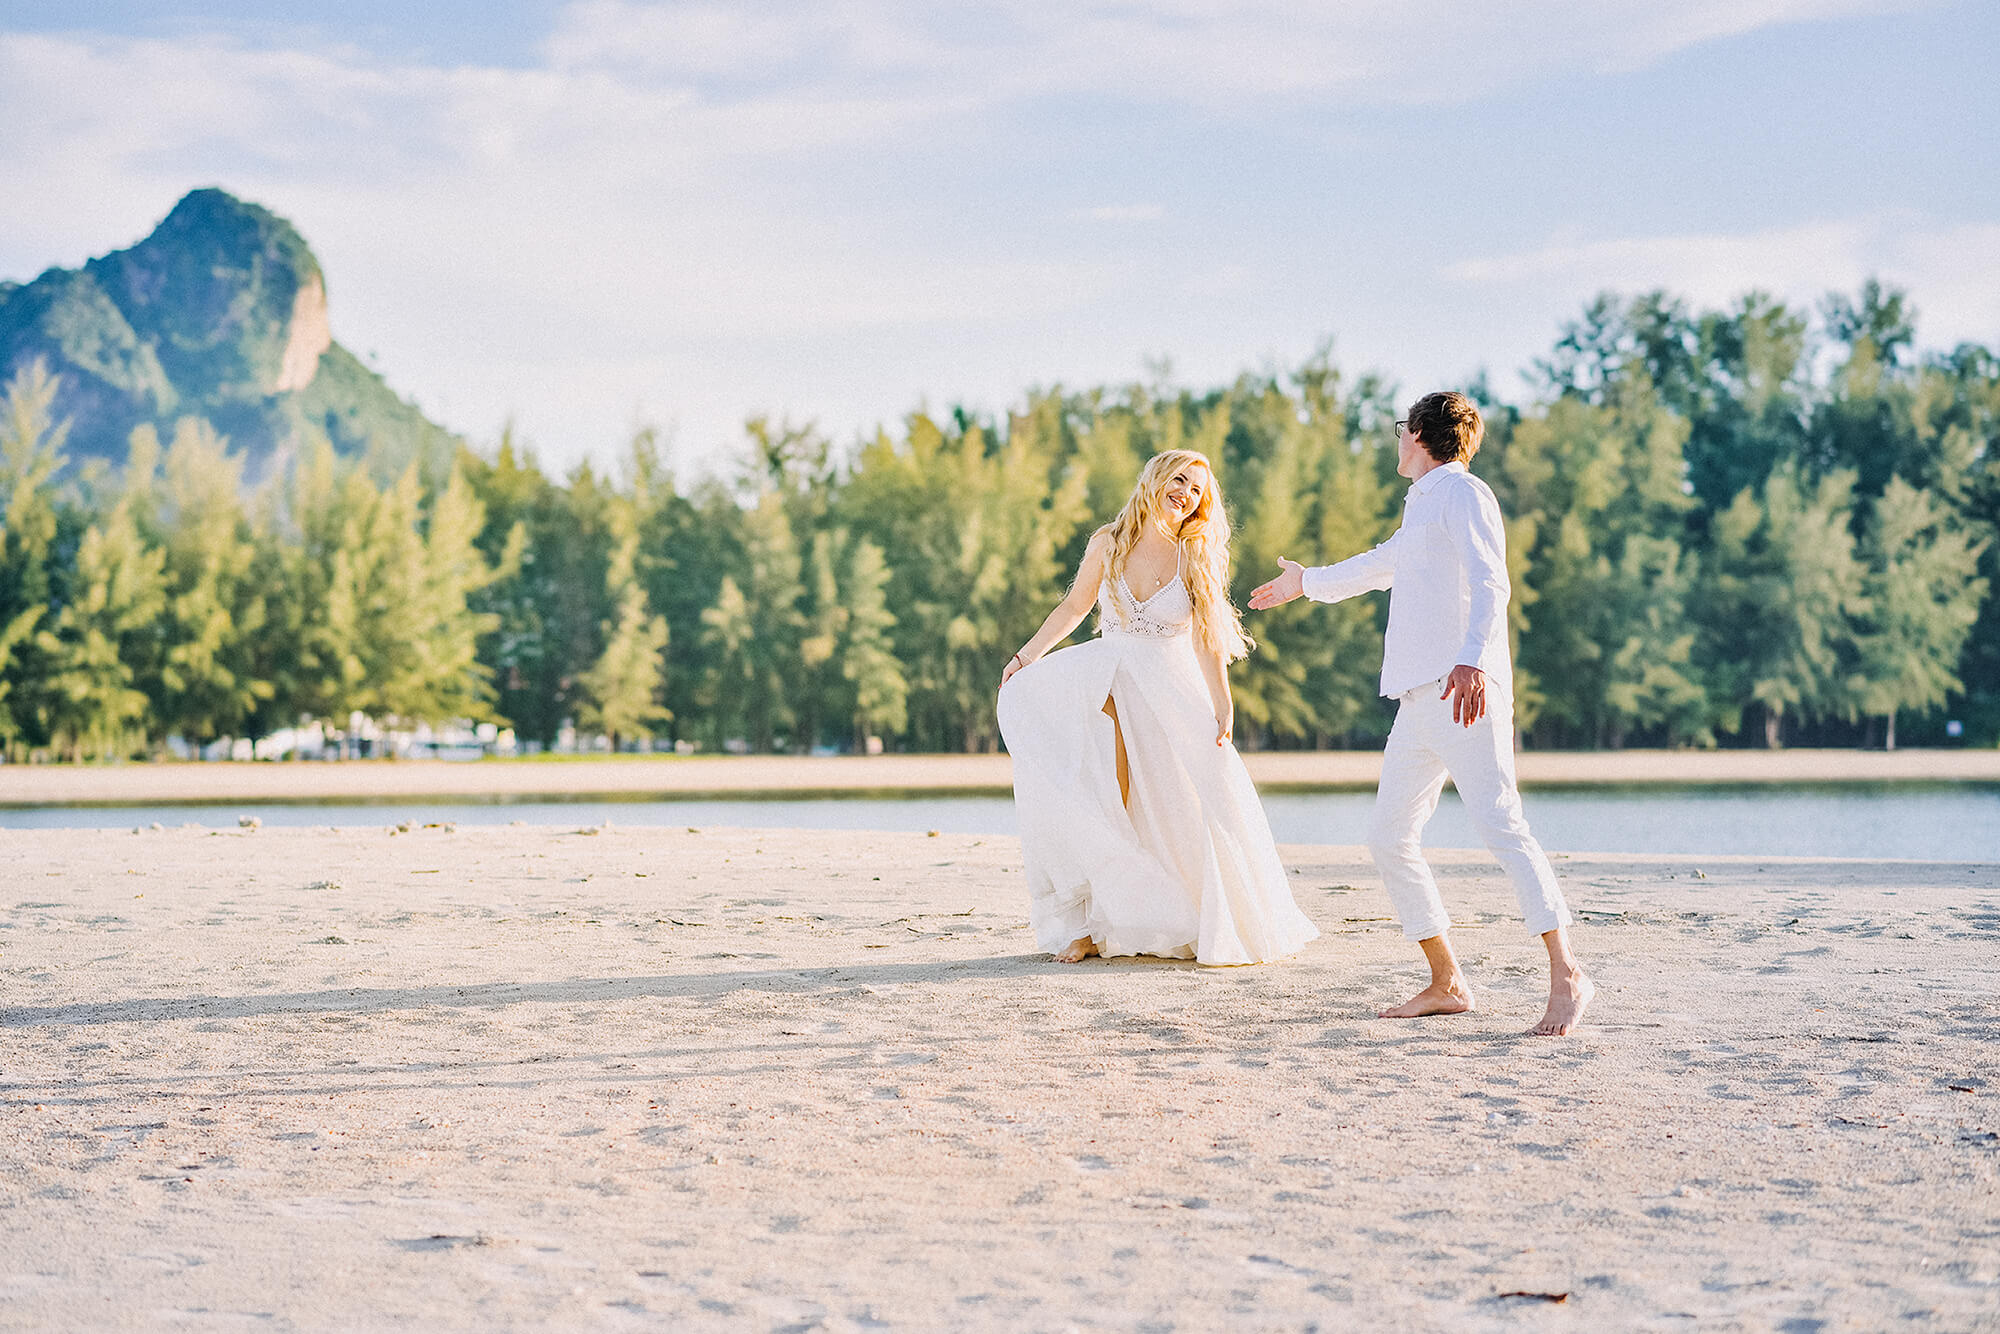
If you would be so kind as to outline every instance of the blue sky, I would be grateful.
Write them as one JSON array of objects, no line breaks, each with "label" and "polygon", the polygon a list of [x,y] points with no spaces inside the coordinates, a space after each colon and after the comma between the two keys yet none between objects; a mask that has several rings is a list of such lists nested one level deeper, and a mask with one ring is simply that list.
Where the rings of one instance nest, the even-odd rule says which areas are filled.
[{"label": "blue sky", "polygon": [[1755,286],[1804,303],[1875,274],[1912,291],[1924,344],[2000,343],[2000,104],[1989,65],[2000,44],[2000,5],[1912,0],[1353,0],[1340,6],[1168,0],[1059,5],[1023,0],[524,4],[206,5],[13,1],[0,20],[0,277],[21,279],[137,240],[187,188],[216,183],[297,222],[328,270],[333,331],[442,422],[485,443],[511,418],[552,465],[613,457],[635,425],[662,424],[692,465],[724,457],[752,412],[814,420],[843,440],[922,405],[1002,410],[1030,386],[1131,380],[1162,359],[1196,387],[1300,360],[1329,337],[1344,371],[1381,370],[1411,393],[1487,371],[1504,395],[1593,292],[1665,287],[1714,305]]}]

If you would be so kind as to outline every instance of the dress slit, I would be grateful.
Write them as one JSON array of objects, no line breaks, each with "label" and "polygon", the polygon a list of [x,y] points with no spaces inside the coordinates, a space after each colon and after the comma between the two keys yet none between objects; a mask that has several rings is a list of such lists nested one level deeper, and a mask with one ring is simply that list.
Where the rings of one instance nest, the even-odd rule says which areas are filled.
[{"label": "dress slit", "polygon": [[1113,730],[1113,743],[1115,771],[1121,797],[1121,804],[1130,810],[1130,772],[1128,752],[1125,746],[1122,729],[1114,698],[1108,692],[1101,711],[1111,719]]}]

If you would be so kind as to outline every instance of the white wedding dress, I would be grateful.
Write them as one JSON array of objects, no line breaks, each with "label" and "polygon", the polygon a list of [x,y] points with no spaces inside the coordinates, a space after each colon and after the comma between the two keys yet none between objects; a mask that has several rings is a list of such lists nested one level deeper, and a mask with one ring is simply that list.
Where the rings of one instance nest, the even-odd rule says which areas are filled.
[{"label": "white wedding dress", "polygon": [[[1234,745],[1216,745],[1213,709],[1196,654],[1189,589],[1178,574],[1149,599],[1137,600],[1121,576],[1099,590],[1100,638],[1051,653],[1014,674],[999,695],[998,721],[1012,758],[1019,827],[1037,944],[1052,954],[1088,936],[1105,956],[1147,954],[1218,964],[1251,964],[1292,954],[1319,933],[1297,908],[1258,797]],[[1130,802],[1121,801],[1115,751],[1120,736],[1128,758]],[[1118,725],[1103,711],[1107,696],[1114,703]]]}]

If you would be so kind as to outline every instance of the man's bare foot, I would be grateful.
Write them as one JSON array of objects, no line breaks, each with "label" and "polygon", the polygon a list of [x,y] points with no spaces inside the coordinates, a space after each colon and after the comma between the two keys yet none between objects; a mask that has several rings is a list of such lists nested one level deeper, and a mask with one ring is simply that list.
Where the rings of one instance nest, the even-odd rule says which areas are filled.
[{"label": "man's bare foot", "polygon": [[1433,983],[1402,1004],[1380,1012],[1379,1018],[1410,1018],[1469,1012],[1474,1009],[1474,1001],[1469,989],[1461,980],[1441,984]]},{"label": "man's bare foot", "polygon": [[1083,937],[1074,941],[1062,951],[1054,956],[1057,962],[1070,963],[1079,962],[1089,957],[1099,956],[1100,951],[1091,937]]},{"label": "man's bare foot", "polygon": [[1550,996],[1546,1012],[1542,1019],[1531,1031],[1531,1035],[1550,1036],[1566,1036],[1577,1028],[1587,1007],[1594,995],[1594,985],[1587,975],[1578,970],[1552,979]]}]

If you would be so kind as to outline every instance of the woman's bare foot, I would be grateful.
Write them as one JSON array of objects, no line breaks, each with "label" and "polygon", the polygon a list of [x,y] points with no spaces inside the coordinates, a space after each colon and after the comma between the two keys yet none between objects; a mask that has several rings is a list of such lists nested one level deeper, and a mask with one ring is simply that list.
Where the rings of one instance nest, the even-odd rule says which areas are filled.
[{"label": "woman's bare foot", "polygon": [[1099,949],[1091,937],[1083,937],[1074,941],[1062,951],[1054,956],[1057,962],[1070,963],[1080,962],[1085,958],[1099,956]]},{"label": "woman's bare foot", "polygon": [[1566,1036],[1579,1026],[1582,1017],[1594,994],[1594,984],[1580,969],[1552,977],[1550,996],[1546,1012],[1541,1021],[1530,1031],[1531,1035],[1552,1036]]},{"label": "woman's bare foot", "polygon": [[1402,1004],[1380,1012],[1379,1018],[1409,1018],[1469,1012],[1474,1009],[1474,1001],[1469,989],[1460,979],[1444,983],[1433,983]]}]

